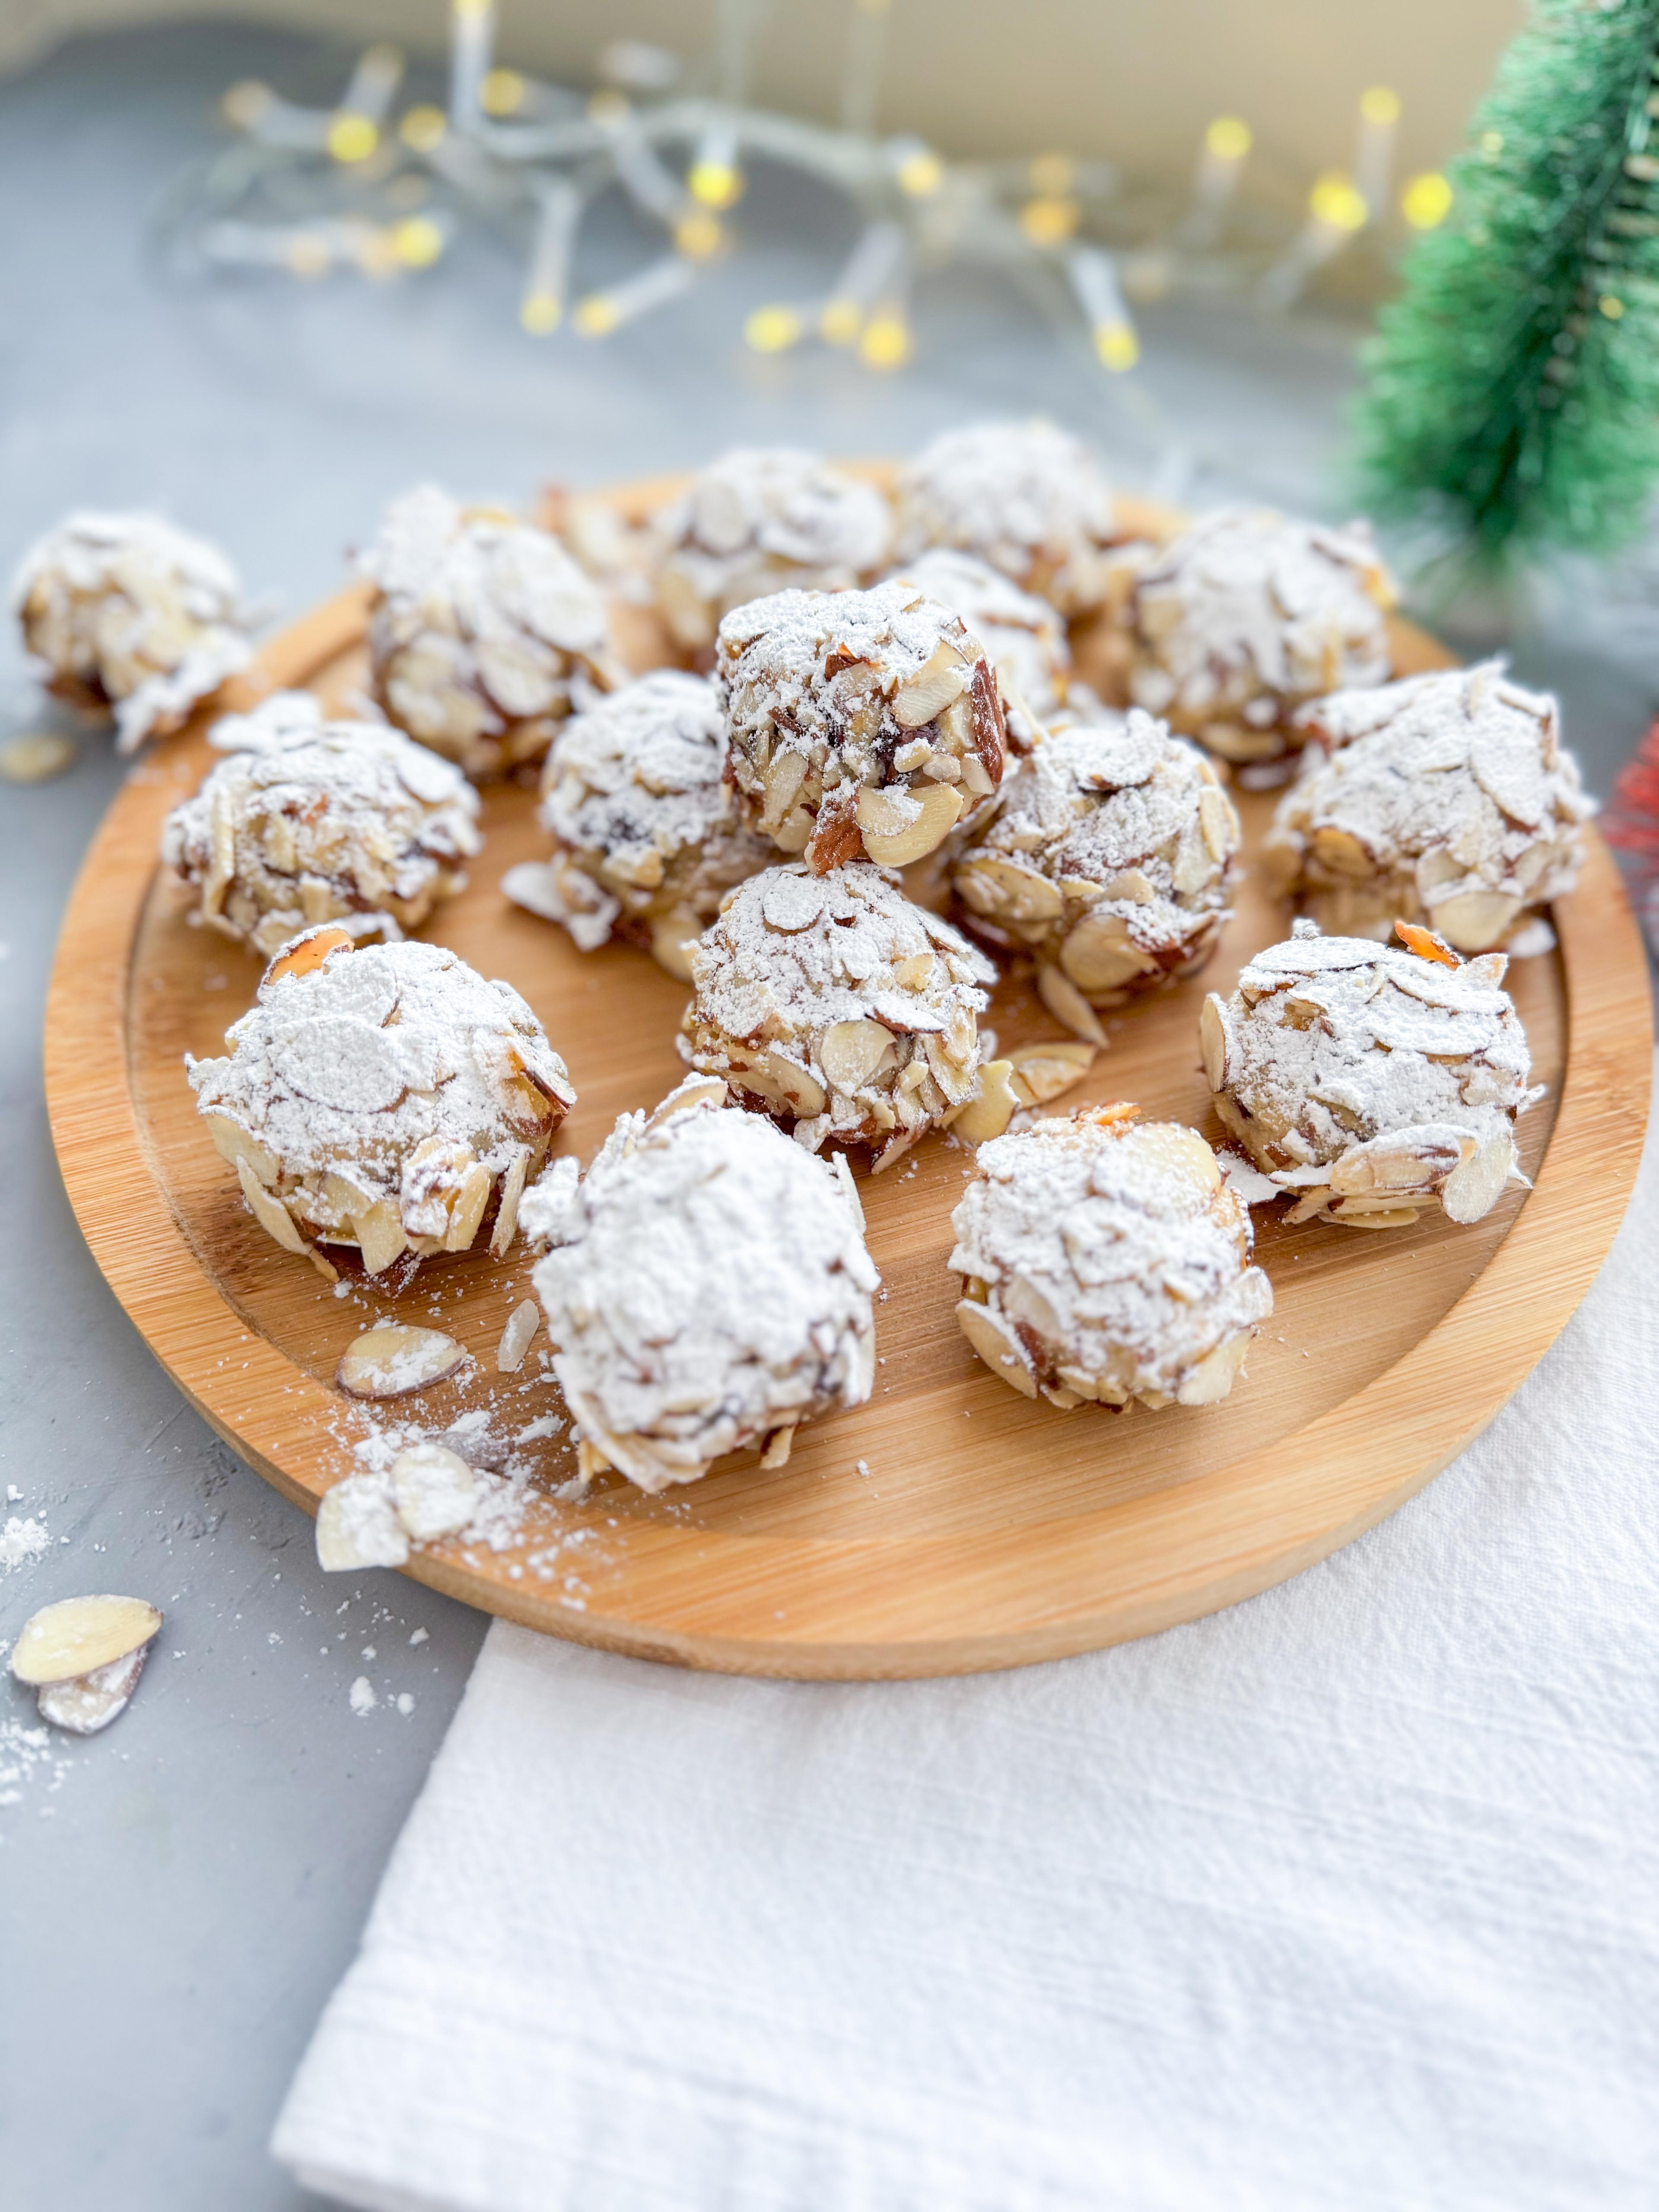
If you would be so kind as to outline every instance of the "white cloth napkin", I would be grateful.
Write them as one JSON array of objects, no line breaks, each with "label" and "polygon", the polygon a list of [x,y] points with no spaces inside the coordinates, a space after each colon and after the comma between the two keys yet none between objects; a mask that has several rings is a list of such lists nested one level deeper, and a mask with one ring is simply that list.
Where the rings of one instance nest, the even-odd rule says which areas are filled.
[{"label": "white cloth napkin", "polygon": [[384,1881],[360,1954],[326,2010],[276,2130],[276,2156],[350,2206],[481,2212],[1015,2212],[1029,2208],[1404,2208],[1651,2207],[1659,2198],[1659,1164],[1650,1146],[1632,1211],[1601,1279],[1559,1342],[1484,1437],[1413,1504],[1323,1565],[1227,1613],[1098,1656],[995,1676],[902,1685],[793,1685],[699,1675],[580,1650],[498,1624]]}]

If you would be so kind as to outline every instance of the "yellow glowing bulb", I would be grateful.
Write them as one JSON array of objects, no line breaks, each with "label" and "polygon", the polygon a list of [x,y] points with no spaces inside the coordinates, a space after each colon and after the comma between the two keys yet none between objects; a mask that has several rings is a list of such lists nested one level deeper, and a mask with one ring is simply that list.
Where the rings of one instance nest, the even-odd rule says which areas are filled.
[{"label": "yellow glowing bulb", "polygon": [[1496,130],[1489,130],[1482,133],[1479,143],[1482,152],[1492,158],[1499,155],[1504,151],[1504,141],[1503,134]]},{"label": "yellow glowing bulb", "polygon": [[758,307],[747,317],[744,327],[744,341],[752,350],[764,355],[785,351],[798,343],[805,332],[801,315],[793,308],[780,304]]},{"label": "yellow glowing bulb", "polygon": [[1241,118],[1224,116],[1212,121],[1206,132],[1206,145],[1207,152],[1217,160],[1230,163],[1242,162],[1251,150],[1254,137],[1249,126]]},{"label": "yellow glowing bulb", "polygon": [[434,106],[420,105],[407,110],[399,125],[399,135],[405,145],[417,152],[431,152],[442,142],[447,131],[447,119],[442,111]]},{"label": "yellow glowing bulb", "polygon": [[272,105],[275,96],[269,87],[257,81],[246,79],[228,88],[221,101],[221,111],[227,120],[237,127],[246,130],[252,128]]},{"label": "yellow glowing bulb", "polygon": [[1354,232],[1362,228],[1369,219],[1370,209],[1364,198],[1349,178],[1339,172],[1327,172],[1317,179],[1310,196],[1309,208],[1316,222],[1328,228],[1344,232]]},{"label": "yellow glowing bulb", "polygon": [[518,71],[506,68],[493,68],[484,76],[480,90],[480,102],[487,113],[499,117],[514,114],[522,104],[526,88],[525,78]]},{"label": "yellow glowing bulb", "polygon": [[674,230],[675,243],[679,252],[691,260],[708,260],[719,251],[724,240],[723,228],[715,216],[707,211],[699,210],[686,213],[677,222]]},{"label": "yellow glowing bulb", "polygon": [[520,307],[520,317],[521,325],[527,333],[537,336],[547,335],[556,330],[562,319],[562,309],[559,298],[548,291],[534,291],[526,295]]},{"label": "yellow glowing bulb", "polygon": [[1138,337],[1133,326],[1124,321],[1102,323],[1096,327],[1093,335],[1097,354],[1104,368],[1114,374],[1124,373],[1134,368],[1139,358],[1140,349]]},{"label": "yellow glowing bulb", "polygon": [[1374,85],[1362,93],[1359,103],[1360,115],[1368,125],[1381,126],[1393,125],[1400,119],[1401,104],[1398,96],[1390,88]]},{"label": "yellow glowing bulb", "polygon": [[706,207],[720,210],[735,204],[744,192],[744,180],[739,171],[729,163],[711,161],[696,162],[688,177],[688,187],[693,198]]},{"label": "yellow glowing bulb", "polygon": [[452,0],[452,13],[456,21],[479,21],[493,14],[494,0]]},{"label": "yellow glowing bulb", "polygon": [[1616,295],[1601,295],[1598,302],[1600,312],[1605,318],[1615,321],[1622,318],[1626,312],[1625,303]]},{"label": "yellow glowing bulb", "polygon": [[1081,211],[1078,202],[1071,198],[1037,198],[1028,201],[1020,210],[1019,218],[1022,229],[1032,243],[1040,246],[1054,246],[1066,241],[1077,230]]},{"label": "yellow glowing bulb", "polygon": [[819,333],[828,343],[839,346],[851,345],[858,339],[863,323],[862,313],[857,303],[850,299],[836,298],[828,301],[819,315]]},{"label": "yellow glowing bulb", "polygon": [[445,244],[444,234],[439,225],[428,216],[414,216],[398,222],[392,230],[392,241],[398,260],[406,267],[421,268],[430,266],[441,256]]},{"label": "yellow glowing bulb", "polygon": [[930,150],[920,150],[907,156],[899,166],[896,174],[901,190],[911,198],[929,198],[938,191],[943,179],[943,166],[938,156]]},{"label": "yellow glowing bulb", "polygon": [[897,369],[909,358],[913,343],[910,330],[902,317],[889,310],[874,314],[865,326],[860,343],[860,356],[867,366],[882,370]]},{"label": "yellow glowing bulb", "polygon": [[1031,191],[1039,198],[1060,198],[1070,194],[1075,179],[1075,165],[1070,157],[1061,154],[1051,153],[1034,157],[1028,165],[1027,178]]},{"label": "yellow glowing bulb", "polygon": [[618,326],[621,319],[614,301],[606,295],[592,295],[578,304],[574,318],[575,327],[580,335],[592,338],[606,336]]},{"label": "yellow glowing bulb", "polygon": [[1430,230],[1441,225],[1451,210],[1454,194],[1448,180],[1440,172],[1424,173],[1409,179],[1401,194],[1401,210],[1408,226],[1419,230]]},{"label": "yellow glowing bulb", "polygon": [[343,110],[334,117],[329,126],[326,142],[328,153],[341,164],[360,163],[373,154],[380,143],[380,132],[375,124],[368,116]]}]

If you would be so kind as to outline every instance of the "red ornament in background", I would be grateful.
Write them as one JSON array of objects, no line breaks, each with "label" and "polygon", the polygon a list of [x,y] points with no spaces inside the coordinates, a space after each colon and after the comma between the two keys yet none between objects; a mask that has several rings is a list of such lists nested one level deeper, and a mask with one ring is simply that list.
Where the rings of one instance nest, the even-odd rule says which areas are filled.
[{"label": "red ornament in background", "polygon": [[1611,799],[1600,815],[1598,825],[1607,843],[1620,855],[1629,890],[1652,948],[1659,953],[1659,723],[1656,720],[1616,780]]}]

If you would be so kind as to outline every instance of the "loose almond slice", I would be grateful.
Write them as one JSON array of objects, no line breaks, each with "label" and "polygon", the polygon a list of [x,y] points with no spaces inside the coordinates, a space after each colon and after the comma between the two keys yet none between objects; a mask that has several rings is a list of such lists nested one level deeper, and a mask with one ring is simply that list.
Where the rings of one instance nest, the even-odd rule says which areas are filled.
[{"label": "loose almond slice", "polygon": [[1491,1135],[1479,1151],[1453,1170],[1440,1188],[1441,1202],[1448,1218],[1462,1225],[1481,1220],[1497,1202],[1516,1164],[1516,1148],[1512,1136],[1506,1127]]},{"label": "loose almond slice", "polygon": [[1012,1088],[1022,1106],[1044,1105],[1076,1085],[1088,1073],[1096,1055],[1096,1048],[1081,1041],[1047,1041],[1015,1048],[1012,1053]]},{"label": "loose almond slice", "polygon": [[143,1668],[149,1646],[144,1645],[123,1657],[73,1680],[40,1686],[36,1701],[42,1717],[65,1732],[79,1735],[94,1735],[110,1724],[127,1706]]},{"label": "loose almond slice", "polygon": [[57,1601],[35,1613],[21,1631],[10,1658],[12,1674],[32,1687],[73,1680],[107,1667],[146,1647],[160,1630],[163,1617],[161,1611],[147,1601],[118,1595],[98,1595]]},{"label": "loose almond slice", "polygon": [[503,1373],[515,1373],[522,1364],[539,1324],[540,1314],[536,1300],[527,1298],[514,1308],[505,1326],[495,1355],[497,1370]]},{"label": "loose almond slice", "polygon": [[328,957],[337,950],[354,948],[356,940],[351,933],[336,925],[319,925],[289,941],[271,961],[262,980],[262,988],[285,976],[308,975],[320,968]]},{"label": "loose almond slice", "polygon": [[380,1477],[366,1474],[345,1477],[324,1495],[316,1519],[317,1559],[325,1571],[349,1571],[373,1566],[401,1566],[410,1556],[409,1540]]},{"label": "loose almond slice", "polygon": [[359,1335],[345,1350],[337,1371],[337,1385],[349,1395],[362,1399],[385,1399],[405,1395],[428,1387],[452,1376],[467,1358],[463,1347],[453,1338],[436,1330],[393,1324],[374,1328]]},{"label": "loose almond slice", "polygon": [[391,1470],[395,1513],[407,1535],[416,1541],[429,1541],[457,1532],[471,1522],[477,1504],[477,1481],[472,1468],[459,1454],[436,1443],[420,1443],[405,1449],[395,1458]]},{"label": "loose almond slice", "polygon": [[51,780],[70,768],[77,755],[73,741],[58,733],[42,732],[23,735],[0,747],[0,778],[15,784],[33,784]]},{"label": "loose almond slice", "polygon": [[1038,969],[1037,987],[1040,998],[1051,1014],[1074,1035],[1102,1049],[1108,1048],[1109,1039],[1097,1015],[1076,985],[1055,966],[1045,964]]},{"label": "loose almond slice", "polygon": [[768,1438],[759,1462],[762,1468],[770,1470],[778,1468],[787,1464],[792,1450],[794,1431],[793,1425],[775,1429]]},{"label": "loose almond slice", "polygon": [[1029,1356],[1012,1328],[986,1305],[964,1298],[955,1308],[958,1322],[973,1349],[992,1372],[1033,1401],[1037,1395],[1036,1378]]}]

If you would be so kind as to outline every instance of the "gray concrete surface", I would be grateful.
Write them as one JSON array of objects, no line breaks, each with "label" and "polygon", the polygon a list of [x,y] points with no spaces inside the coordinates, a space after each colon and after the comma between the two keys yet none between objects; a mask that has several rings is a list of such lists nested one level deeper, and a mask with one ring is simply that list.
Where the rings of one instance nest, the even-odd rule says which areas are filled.
[{"label": "gray concrete surface", "polygon": [[[54,1167],[41,1098],[40,1030],[56,925],[83,848],[120,775],[106,739],[88,737],[71,775],[39,789],[0,787],[0,1516],[37,1518],[52,1538],[45,1555],[0,1578],[0,1639],[43,1601],[96,1587],[130,1590],[164,1605],[167,1625],[132,1710],[101,1739],[18,1744],[33,1708],[8,1678],[0,1690],[0,2198],[14,2212],[291,2212],[309,2200],[264,2157],[270,2121],[317,2013],[347,1961],[385,1860],[463,1686],[484,1621],[392,1576],[325,1580],[305,1521],[240,1463],[182,1401],[119,1310],[79,1239]],[[202,292],[164,282],[146,250],[146,210],[185,162],[211,143],[213,96],[248,73],[325,94],[336,75],[314,50],[276,35],[201,27],[82,43],[0,89],[0,566],[70,505],[156,503],[226,544],[252,588],[294,613],[331,589],[385,497],[424,473],[471,493],[521,498],[550,475],[589,483],[690,463],[728,440],[805,439],[835,452],[901,452],[942,424],[986,410],[1048,410],[1097,438],[1123,477],[1199,497],[1225,487],[1310,507],[1330,505],[1350,337],[1178,309],[1150,319],[1139,400],[1107,388],[1081,349],[1055,343],[1019,297],[952,278],[931,298],[913,371],[881,383],[836,356],[759,363],[735,337],[749,305],[822,291],[845,240],[845,218],[779,180],[761,181],[742,213],[750,250],[718,271],[704,295],[600,349],[520,334],[514,263],[487,244],[402,288],[234,283]],[[1564,685],[1575,737],[1602,786],[1651,711],[1650,677],[1609,663],[1572,623],[1521,649],[1520,666]],[[8,636],[0,641],[0,736],[46,721]],[[642,250],[620,217],[600,248],[599,274]],[[346,1692],[365,1673],[381,1696],[374,1713],[353,1716]]]}]

